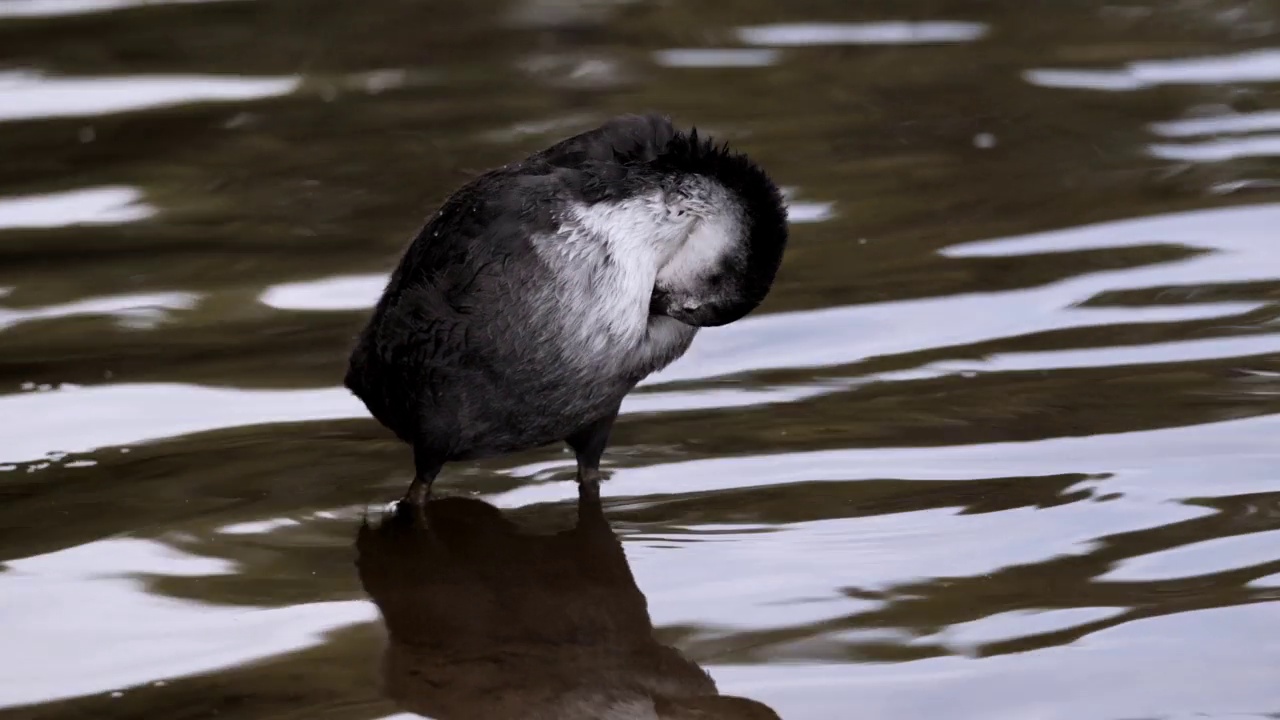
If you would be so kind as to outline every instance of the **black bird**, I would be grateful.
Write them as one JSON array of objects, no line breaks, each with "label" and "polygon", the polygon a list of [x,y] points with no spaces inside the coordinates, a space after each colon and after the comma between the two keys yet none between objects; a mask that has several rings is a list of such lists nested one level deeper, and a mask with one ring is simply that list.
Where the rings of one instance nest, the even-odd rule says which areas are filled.
[{"label": "black bird", "polygon": [[786,246],[788,227],[783,196],[767,174],[744,155],[675,127],[665,115],[626,115],[476,178],[450,196],[409,245],[351,354],[345,383],[377,420],[414,448],[415,478],[405,498],[420,508],[445,462],[496,455],[564,441],[576,452],[579,482],[588,493],[598,493],[599,463],[623,398],[639,381],[683,355],[699,328],[733,323],[755,309],[769,292]]}]

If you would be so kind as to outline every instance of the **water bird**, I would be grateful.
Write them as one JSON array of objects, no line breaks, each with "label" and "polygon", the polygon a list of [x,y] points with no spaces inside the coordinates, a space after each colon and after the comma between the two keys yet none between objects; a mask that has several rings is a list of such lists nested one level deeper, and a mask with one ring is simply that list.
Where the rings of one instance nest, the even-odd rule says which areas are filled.
[{"label": "water bird", "polygon": [[453,193],[423,226],[401,258],[352,351],[344,383],[379,422],[412,447],[416,473],[404,499],[421,509],[443,464],[566,442],[576,455],[578,483],[590,493],[598,493],[599,463],[624,397],[638,382],[684,355],[699,329],[732,323],[756,309],[771,289],[788,239],[788,221],[783,195],[762,168],[727,145],[675,127],[668,115],[621,115],[513,163],[483,173]]}]

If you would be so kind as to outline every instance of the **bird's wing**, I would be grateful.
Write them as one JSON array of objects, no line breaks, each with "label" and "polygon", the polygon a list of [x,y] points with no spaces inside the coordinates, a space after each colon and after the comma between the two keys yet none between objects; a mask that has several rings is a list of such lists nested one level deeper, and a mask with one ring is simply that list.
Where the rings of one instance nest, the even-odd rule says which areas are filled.
[{"label": "bird's wing", "polygon": [[529,205],[528,194],[522,192],[521,183],[530,182],[533,176],[508,169],[486,173],[455,192],[420,230],[392,276],[382,302],[382,344],[413,348],[414,362],[446,360],[469,349],[481,351],[482,335],[516,320],[520,313],[516,300],[532,291],[542,265],[531,245],[532,235],[554,229],[551,213]]},{"label": "bird's wing", "polygon": [[596,163],[622,165],[651,162],[659,156],[677,132],[669,118],[660,115],[650,114],[646,115],[627,115],[614,118],[596,128],[566,139],[532,156],[530,161],[543,162],[555,167],[573,169]]}]

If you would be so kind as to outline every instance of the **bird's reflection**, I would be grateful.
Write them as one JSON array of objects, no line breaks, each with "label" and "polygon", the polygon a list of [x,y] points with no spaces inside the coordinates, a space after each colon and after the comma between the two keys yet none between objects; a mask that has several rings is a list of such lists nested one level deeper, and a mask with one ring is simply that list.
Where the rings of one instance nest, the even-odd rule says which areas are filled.
[{"label": "bird's reflection", "polygon": [[379,609],[388,635],[382,670],[387,694],[406,710],[441,720],[476,719],[569,720],[750,720],[779,718],[771,709],[753,700],[720,695],[709,675],[674,649],[656,641],[645,598],[636,584],[620,544],[604,516],[599,500],[580,497],[576,526],[551,535],[522,528],[493,505],[474,499],[448,496],[427,503],[425,527],[405,502],[378,525],[362,525],[357,540],[359,577],[364,588]]}]

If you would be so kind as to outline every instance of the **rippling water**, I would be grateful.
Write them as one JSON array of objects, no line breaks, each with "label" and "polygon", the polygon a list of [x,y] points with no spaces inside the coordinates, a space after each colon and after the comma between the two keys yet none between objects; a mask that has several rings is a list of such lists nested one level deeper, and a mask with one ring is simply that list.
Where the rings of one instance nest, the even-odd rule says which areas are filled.
[{"label": "rippling water", "polygon": [[[447,718],[728,717],[893,717],[1107,719],[1280,716],[1280,88],[1280,9],[1256,0],[758,2],[294,0],[0,0],[0,702],[0,718],[386,718],[413,711]],[[432,533],[403,528],[381,510],[410,480],[410,456],[339,384],[348,347],[403,245],[439,200],[469,177],[620,112],[654,108],[734,141],[787,185],[794,240],[773,295],[745,321],[702,333],[689,354],[629,397],[608,455],[603,507],[577,506],[572,456],[558,447],[445,469],[436,505]]]}]

